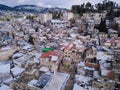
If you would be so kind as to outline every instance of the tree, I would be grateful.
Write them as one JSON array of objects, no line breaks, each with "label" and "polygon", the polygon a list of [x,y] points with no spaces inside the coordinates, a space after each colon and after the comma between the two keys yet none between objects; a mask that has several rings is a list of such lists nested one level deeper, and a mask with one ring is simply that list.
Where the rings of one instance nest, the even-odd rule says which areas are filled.
[{"label": "tree", "polygon": [[106,32],[107,34],[106,22],[106,20],[105,19],[101,19],[101,21],[99,27],[99,31],[102,32]]},{"label": "tree", "polygon": [[34,45],[34,44],[33,38],[30,34],[28,42]]},{"label": "tree", "polygon": [[101,11],[99,12],[105,11],[103,10],[110,11],[112,8],[112,10],[117,7],[116,3],[112,1],[109,1],[105,0],[101,3],[99,3],[94,6],[96,7],[98,12]]},{"label": "tree", "polygon": [[[95,5],[96,9],[94,9],[94,5],[93,5],[89,2],[88,1],[85,5],[84,3],[80,5],[74,5],[71,7],[71,11],[75,14],[79,14],[81,17],[83,13],[90,12],[102,12],[103,14],[103,11],[106,11],[111,13],[109,15],[113,16],[117,15],[115,16],[120,16],[120,8],[118,4],[116,4],[116,2],[108,0],[104,0],[103,2],[99,3],[98,3]],[[115,13],[114,11],[113,13],[114,9],[118,9],[118,12]]]},{"label": "tree", "polygon": [[71,9],[74,14],[79,14],[80,12],[80,5],[73,5]]},{"label": "tree", "polygon": [[92,9],[92,6],[90,2],[87,2],[86,5],[86,10],[88,11]]},{"label": "tree", "polygon": [[75,24],[75,20],[74,19],[70,19],[70,26],[73,26]]},{"label": "tree", "polygon": [[53,16],[53,19],[57,19],[60,18],[61,12],[60,12],[54,11],[56,12],[52,12]]},{"label": "tree", "polygon": [[111,27],[113,29],[118,31],[119,29],[119,24],[118,23],[114,23]]},{"label": "tree", "polygon": [[84,3],[80,5],[74,5],[71,7],[71,11],[75,14],[79,14],[80,16],[84,15],[82,14],[85,13],[89,11],[93,11],[94,10],[94,6],[89,2],[85,3],[87,4]]},{"label": "tree", "polygon": [[5,19],[8,21],[10,21],[10,18]]},{"label": "tree", "polygon": [[39,30],[38,26],[36,26],[35,29],[36,32],[40,31]]},{"label": "tree", "polygon": [[25,18],[28,19],[32,22],[35,20],[33,19],[37,16],[33,16],[29,15]]},{"label": "tree", "polygon": [[116,17],[120,17],[120,8],[116,11],[115,16]]}]

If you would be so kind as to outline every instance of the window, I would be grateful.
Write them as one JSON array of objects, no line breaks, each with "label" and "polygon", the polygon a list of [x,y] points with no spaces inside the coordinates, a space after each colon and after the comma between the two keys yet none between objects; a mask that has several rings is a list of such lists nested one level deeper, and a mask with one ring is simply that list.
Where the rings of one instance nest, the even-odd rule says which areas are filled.
[{"label": "window", "polygon": [[72,51],[72,53],[75,53],[75,51]]},{"label": "window", "polygon": [[70,54],[69,52],[68,54]]}]

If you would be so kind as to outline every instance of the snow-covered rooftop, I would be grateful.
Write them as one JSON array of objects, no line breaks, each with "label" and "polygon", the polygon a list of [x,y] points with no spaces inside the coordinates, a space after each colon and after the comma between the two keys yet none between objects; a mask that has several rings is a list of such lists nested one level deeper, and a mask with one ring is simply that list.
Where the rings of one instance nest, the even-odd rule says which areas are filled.
[{"label": "snow-covered rooftop", "polygon": [[61,89],[65,84],[69,77],[69,75],[64,73],[55,73],[57,74],[53,75],[53,77],[51,81],[49,82],[51,83],[48,83],[48,86],[47,84],[44,90],[61,90]]},{"label": "snow-covered rooftop", "polygon": [[9,87],[10,86],[4,85],[2,85],[0,88],[0,90],[14,90]]},{"label": "snow-covered rooftop", "polygon": [[10,64],[4,64],[6,65],[1,65],[0,68],[0,73],[5,74],[5,73],[9,73],[10,71]]},{"label": "snow-covered rooftop", "polygon": [[92,79],[91,77],[87,77],[82,75],[75,75],[76,80],[78,80],[78,81],[86,83]]},{"label": "snow-covered rooftop", "polygon": [[40,68],[40,71],[47,72],[49,71],[49,68],[43,66],[43,67]]},{"label": "snow-covered rooftop", "polygon": [[74,84],[73,89],[74,90],[87,90],[85,89],[79,85],[78,84]]},{"label": "snow-covered rooftop", "polygon": [[14,75],[18,75],[22,73],[24,70],[25,72],[25,69],[17,66],[16,66],[10,70],[12,71]]}]

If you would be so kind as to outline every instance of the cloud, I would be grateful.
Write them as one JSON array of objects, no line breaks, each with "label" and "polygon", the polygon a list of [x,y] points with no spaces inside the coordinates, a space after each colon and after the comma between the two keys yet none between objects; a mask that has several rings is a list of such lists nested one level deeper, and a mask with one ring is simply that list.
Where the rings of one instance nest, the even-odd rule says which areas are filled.
[{"label": "cloud", "polygon": [[18,0],[18,3],[25,3],[25,0]]},{"label": "cloud", "polygon": [[42,7],[46,7],[51,8],[53,6],[43,3],[39,2],[35,5]]},{"label": "cloud", "polygon": [[[73,5],[78,5],[83,3],[90,2],[93,4],[104,1],[102,0],[0,0],[0,4],[4,4],[10,6],[14,6],[23,4],[27,4],[36,5],[44,7],[56,7],[69,8]],[[120,0],[111,0],[116,2],[119,3],[120,3]]]}]

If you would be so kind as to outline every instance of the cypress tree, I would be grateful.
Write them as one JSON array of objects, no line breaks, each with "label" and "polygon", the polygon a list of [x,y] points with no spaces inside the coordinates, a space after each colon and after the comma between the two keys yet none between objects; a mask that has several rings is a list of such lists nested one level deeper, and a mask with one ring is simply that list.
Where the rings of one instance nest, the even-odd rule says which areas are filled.
[{"label": "cypress tree", "polygon": [[101,19],[101,22],[99,26],[99,30],[100,32],[104,32],[107,33],[106,22],[106,20],[105,19]]}]

